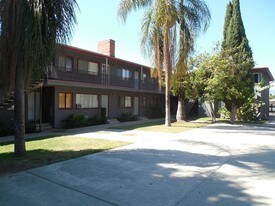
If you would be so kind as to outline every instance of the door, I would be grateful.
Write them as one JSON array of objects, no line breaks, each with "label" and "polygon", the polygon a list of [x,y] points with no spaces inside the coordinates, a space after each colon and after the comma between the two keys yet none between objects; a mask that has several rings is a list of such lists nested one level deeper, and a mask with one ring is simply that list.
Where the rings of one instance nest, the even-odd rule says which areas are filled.
[{"label": "door", "polygon": [[134,97],[134,115],[138,115],[139,113],[139,98],[138,97]]},{"label": "door", "polygon": [[52,123],[50,124],[54,125],[54,107],[55,109],[54,102],[55,102],[54,99],[55,92],[53,87],[44,87],[42,91],[42,123]]},{"label": "door", "polygon": [[103,85],[109,85],[110,83],[110,69],[109,65],[105,64],[102,64],[101,76],[102,80],[101,81]]},{"label": "door", "polygon": [[138,89],[139,87],[139,72],[136,72],[135,70],[134,75],[134,88]]},{"label": "door", "polygon": [[106,108],[106,117],[108,117],[108,113],[109,115],[108,110],[108,95],[101,95],[101,106],[102,108]]}]

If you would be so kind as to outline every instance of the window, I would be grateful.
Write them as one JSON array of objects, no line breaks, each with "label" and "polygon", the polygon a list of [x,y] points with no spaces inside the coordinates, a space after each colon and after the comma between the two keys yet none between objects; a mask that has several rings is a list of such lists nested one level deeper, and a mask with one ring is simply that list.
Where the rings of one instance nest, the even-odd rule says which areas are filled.
[{"label": "window", "polygon": [[126,69],[122,69],[122,78],[125,79],[129,79],[130,77],[130,71]]},{"label": "window", "polygon": [[90,62],[83,60],[78,60],[78,71],[81,73],[87,73],[91,75],[98,75],[98,63]]},{"label": "window", "polygon": [[73,104],[72,101],[73,97],[72,99],[72,93],[65,93],[61,92],[60,94],[59,92],[59,109],[71,109]]},{"label": "window", "polygon": [[118,107],[120,107],[124,108],[124,107],[128,108],[132,107],[132,97],[130,96],[119,96],[118,99]]},{"label": "window", "polygon": [[258,73],[254,73],[253,75],[254,79],[254,83],[259,83],[261,80],[261,75]]},{"label": "window", "polygon": [[131,96],[125,96],[125,107],[129,108],[132,107],[132,100]]},{"label": "window", "polygon": [[73,68],[73,58],[71,57],[63,56],[59,56],[58,61],[58,67],[60,67],[60,69],[64,69],[67,72],[72,72]]},{"label": "window", "polygon": [[76,107],[79,108],[98,108],[98,95],[86,94],[76,94]]}]

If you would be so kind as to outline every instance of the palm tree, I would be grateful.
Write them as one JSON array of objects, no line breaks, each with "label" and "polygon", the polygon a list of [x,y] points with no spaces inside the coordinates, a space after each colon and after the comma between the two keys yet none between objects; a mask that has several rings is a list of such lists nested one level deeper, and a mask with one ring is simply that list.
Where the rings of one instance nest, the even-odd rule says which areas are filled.
[{"label": "palm tree", "polygon": [[28,89],[28,85],[32,79],[33,73],[43,70],[48,63],[52,61],[57,43],[66,43],[69,39],[72,33],[73,26],[76,22],[75,9],[77,5],[76,0],[0,0],[0,53],[1,65],[0,69],[2,74],[5,74],[4,85],[6,91],[14,91],[14,98],[15,102],[14,109],[15,137],[15,146],[14,150],[15,154],[23,155],[26,151],[25,142],[25,132],[24,91]]},{"label": "palm tree", "polygon": [[[180,27],[179,31],[180,30],[183,34],[186,26],[188,26],[190,21],[195,28],[201,25],[202,19],[206,19],[207,24],[210,17],[210,13],[204,1],[200,0],[187,0],[183,1],[169,0],[121,0],[118,11],[118,15],[125,21],[126,21],[127,16],[132,10],[136,10],[142,8],[149,8],[147,13],[147,17],[152,23],[148,23],[147,26],[151,26],[153,25],[152,36],[148,37],[150,44],[154,45],[155,44],[160,43],[158,36],[160,34],[163,36],[163,45],[159,46],[153,46],[155,54],[158,58],[158,55],[156,49],[163,48],[163,57],[165,72],[165,126],[171,126],[170,107],[171,76],[172,70],[172,65],[173,59],[176,55],[174,54],[176,50],[175,47],[177,28]],[[149,29],[147,30],[143,28],[143,31],[150,31]],[[156,31],[161,32],[161,33],[153,33]],[[159,66],[159,62],[154,63]]]},{"label": "palm tree", "polygon": [[173,81],[173,87],[175,87],[175,93],[178,97],[177,120],[178,121],[186,120],[187,117],[185,113],[185,100],[187,96],[192,96],[190,95],[192,88],[190,76],[191,75],[187,65],[189,55],[194,51],[195,41],[196,38],[199,34],[203,25],[203,32],[208,28],[209,22],[211,18],[210,13],[206,5],[198,3],[196,9],[197,10],[193,10],[191,6],[190,8],[184,6],[183,1],[184,0],[180,0],[180,8],[179,13],[180,17],[178,22],[180,27],[179,38],[179,43],[178,58],[176,64],[174,76],[177,81]]},{"label": "palm tree", "polygon": [[157,71],[159,91],[161,92],[162,88],[162,81],[163,61],[163,50],[161,42],[163,41],[163,34],[161,28],[157,27],[155,19],[155,13],[153,9],[149,9],[145,14],[142,21],[142,31],[141,46],[144,53],[144,56],[148,56],[152,58],[153,59],[155,68]]}]

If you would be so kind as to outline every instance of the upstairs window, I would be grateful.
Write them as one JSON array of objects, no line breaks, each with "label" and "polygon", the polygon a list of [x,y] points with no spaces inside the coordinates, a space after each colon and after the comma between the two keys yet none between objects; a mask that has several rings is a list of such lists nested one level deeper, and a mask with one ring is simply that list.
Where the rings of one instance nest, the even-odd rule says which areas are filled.
[{"label": "upstairs window", "polygon": [[254,83],[260,83],[261,81],[261,74],[259,73],[254,73],[253,75],[254,79]]},{"label": "upstairs window", "polygon": [[73,59],[72,57],[64,56],[59,56],[58,59],[58,65],[57,65],[60,69],[64,69],[67,72],[72,72],[73,68]]},{"label": "upstairs window", "polygon": [[78,71],[81,73],[85,73],[91,75],[98,75],[99,67],[98,63],[86,61],[84,60],[78,60]]},{"label": "upstairs window", "polygon": [[126,69],[122,69],[122,79],[123,79],[127,80],[131,78],[131,74],[130,70]]}]

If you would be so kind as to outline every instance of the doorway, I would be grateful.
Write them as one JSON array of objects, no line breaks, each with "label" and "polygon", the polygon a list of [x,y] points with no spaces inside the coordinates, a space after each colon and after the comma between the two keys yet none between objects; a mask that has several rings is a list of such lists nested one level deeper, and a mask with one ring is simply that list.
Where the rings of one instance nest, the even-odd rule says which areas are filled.
[{"label": "doorway", "polygon": [[110,116],[109,115],[109,110],[108,99],[108,95],[101,95],[101,108],[106,108],[106,117]]}]

